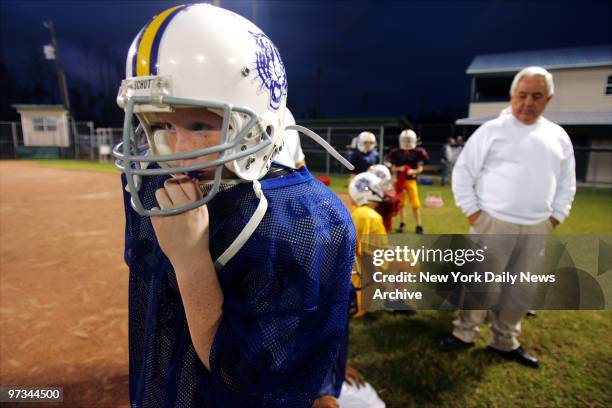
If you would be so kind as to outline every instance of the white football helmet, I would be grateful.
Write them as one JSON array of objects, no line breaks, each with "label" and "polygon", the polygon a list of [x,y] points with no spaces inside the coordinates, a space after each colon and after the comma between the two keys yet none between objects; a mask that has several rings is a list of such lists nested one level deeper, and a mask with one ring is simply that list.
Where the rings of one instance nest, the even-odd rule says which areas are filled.
[{"label": "white football helmet", "polygon": [[[207,4],[190,4],[172,7],[155,16],[137,35],[129,50],[126,63],[126,79],[122,81],[117,98],[118,105],[125,110],[123,141],[113,149],[117,167],[126,174],[128,187],[132,197],[132,207],[142,216],[171,215],[188,211],[209,202],[219,190],[224,166],[244,182],[257,180],[263,177],[270,167],[274,154],[282,149],[287,90],[287,76],[278,50],[267,36],[254,24],[233,12]],[[170,149],[165,129],[154,129],[152,125],[158,113],[193,107],[204,108],[222,117],[220,144],[178,154]],[[181,207],[152,211],[144,208],[138,193],[141,176],[193,174],[208,168],[215,168],[210,190],[202,199]],[[344,164],[348,163],[314,132],[293,124],[291,127],[314,138]],[[193,164],[183,165],[178,164],[195,158],[201,158]],[[137,144],[143,133],[147,141],[144,145]],[[158,163],[160,168],[147,168],[152,161]],[[139,126],[134,130],[134,115],[138,118]],[[216,159],[206,160],[202,157],[215,154]]]},{"label": "white football helmet", "polygon": [[382,180],[380,184],[383,191],[389,190],[393,187],[392,180],[392,176],[390,171],[388,167],[382,164],[376,164],[378,165],[373,165],[368,168],[368,172],[372,173]]},{"label": "white football helmet", "polygon": [[[376,146],[376,139],[375,135],[371,132],[367,131],[363,131],[358,135],[357,144],[357,148],[360,152],[364,153],[368,153],[373,150]],[[366,146],[366,142],[371,142],[372,144]]]},{"label": "white football helmet", "polygon": [[[273,158],[275,162],[290,167],[295,168],[296,162],[296,158],[291,155],[301,151],[301,147],[299,134],[295,129],[284,130],[283,143],[282,149]],[[285,126],[290,126],[295,125],[295,120],[292,114],[288,108],[286,108],[284,120]]]},{"label": "white football helmet", "polygon": [[349,185],[349,194],[351,198],[358,206],[363,205],[369,202],[383,202],[384,191],[381,185],[382,180],[374,174],[370,172],[364,172],[355,176],[351,181]]},{"label": "white football helmet", "polygon": [[[125,109],[124,140],[114,151],[120,169],[126,174],[130,192],[137,191],[138,175],[179,174],[215,167],[213,187],[208,195],[190,208],[168,211],[174,213],[186,211],[210,201],[218,189],[223,165],[242,180],[256,180],[262,177],[270,166],[272,157],[282,144],[283,120],[287,94],[287,77],[279,52],[267,36],[251,22],[232,12],[206,4],[173,6],[154,17],[137,35],[129,50],[126,63],[126,79],[122,81],[117,100],[119,106]],[[154,114],[189,107],[205,107],[223,117],[220,145],[204,149],[173,154],[168,145],[163,131],[153,132],[150,125]],[[220,153],[218,159],[181,167],[176,164],[178,160],[195,158]],[[137,117],[148,143],[141,147],[136,145],[136,133],[133,128],[132,114]],[[154,213],[144,209],[137,194],[132,194],[133,207],[142,215],[171,215],[161,211]],[[162,169],[146,169],[149,162],[157,162]]]},{"label": "white football helmet", "polygon": [[400,148],[405,149],[414,149],[418,143],[418,139],[416,134],[413,130],[407,129],[401,132],[399,136],[399,142]]}]

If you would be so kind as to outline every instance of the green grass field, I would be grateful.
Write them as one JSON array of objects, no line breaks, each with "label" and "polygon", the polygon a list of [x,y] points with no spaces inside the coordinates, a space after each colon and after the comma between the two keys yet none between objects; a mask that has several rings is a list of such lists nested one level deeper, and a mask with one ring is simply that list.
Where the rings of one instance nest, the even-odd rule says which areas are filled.
[{"label": "green grass field", "polygon": [[[420,311],[416,316],[408,317],[387,312],[376,312],[351,321],[349,363],[359,369],[369,382],[373,384],[389,407],[612,407],[612,311],[540,311],[535,318],[523,320],[522,345],[540,358],[541,368],[535,371],[501,359],[486,350],[489,330],[483,326],[481,338],[470,351],[446,354],[437,350],[439,339],[450,333],[454,312]],[[555,230],[555,234],[612,234],[612,190],[579,189],[568,219]],[[446,205],[441,208],[422,208],[423,223],[426,233],[437,234],[467,233],[468,225],[460,210],[455,206],[450,186],[419,186],[421,202],[430,193],[441,195]],[[332,177],[331,189],[338,193],[347,191],[347,177]],[[413,231],[412,213],[407,212],[409,231]]]},{"label": "green grass field", "polygon": [[[570,215],[565,222],[555,230],[555,234],[612,234],[612,189],[579,188]],[[422,207],[422,215],[425,232],[431,234],[448,234],[467,233],[468,225],[459,208],[455,206],[452,192],[450,186],[442,187],[438,185],[429,186],[419,185],[419,191]],[[348,193],[348,177],[332,176],[332,182],[330,188],[337,193]],[[425,208],[424,203],[425,197],[429,194],[436,194],[442,196],[445,204],[442,208]],[[414,231],[414,223],[411,211],[406,209],[406,216],[408,231]],[[396,218],[395,223],[399,223]]]},{"label": "green grass field", "polygon": [[[385,312],[371,313],[362,318],[351,320],[349,363],[358,368],[390,407],[612,407],[612,311],[541,311],[535,318],[523,320],[522,342],[526,349],[538,355],[542,367],[537,371],[501,360],[485,350],[489,333],[485,326],[476,347],[466,352],[445,354],[437,350],[439,338],[449,333],[453,316],[451,312],[423,311],[412,317]],[[557,228],[554,234],[612,234],[612,190],[593,190],[579,189],[570,215],[564,224]],[[467,233],[468,225],[461,213],[454,205],[450,187],[419,186],[422,202],[428,193],[438,193],[444,198],[445,206],[438,209],[423,208],[423,224],[427,233],[438,234]],[[111,165],[83,162],[57,161],[40,161],[40,165],[79,170],[115,171]],[[333,177],[331,188],[336,192],[347,192],[347,177]],[[407,214],[408,226],[412,225],[412,214]]]},{"label": "green grass field", "polygon": [[119,170],[111,163],[103,163],[90,161],[76,160],[38,160],[34,162],[41,166],[60,169],[67,170],[84,171],[113,172],[119,174]]}]

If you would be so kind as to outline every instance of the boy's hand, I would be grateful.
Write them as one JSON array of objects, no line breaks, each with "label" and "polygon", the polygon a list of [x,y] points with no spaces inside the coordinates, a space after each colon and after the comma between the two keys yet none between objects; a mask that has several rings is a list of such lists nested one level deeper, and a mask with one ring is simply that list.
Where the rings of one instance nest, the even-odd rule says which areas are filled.
[{"label": "boy's hand", "polygon": [[347,365],[345,371],[345,381],[359,389],[360,388],[364,386],[365,386],[365,381],[363,377],[359,372],[358,370],[352,367]]},{"label": "boy's hand", "polygon": [[[183,267],[187,267],[209,251],[208,239],[209,233],[209,219],[207,207],[202,206],[181,214],[170,216],[159,216],[151,217],[151,221],[161,248],[176,269]],[[198,185],[197,179],[191,179],[186,176],[166,180],[163,188],[158,189],[155,194],[160,207],[153,210],[173,208],[189,204],[202,198]]]}]

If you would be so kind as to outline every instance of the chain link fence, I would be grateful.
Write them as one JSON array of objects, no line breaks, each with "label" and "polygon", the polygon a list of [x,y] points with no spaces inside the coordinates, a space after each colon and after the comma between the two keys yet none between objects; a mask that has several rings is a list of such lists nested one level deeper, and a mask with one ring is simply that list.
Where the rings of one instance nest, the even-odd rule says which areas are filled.
[{"label": "chain link fence", "polygon": [[[57,158],[99,161],[112,161],[112,147],[122,141],[122,128],[95,128],[94,123],[90,121],[70,121],[70,145],[66,147],[47,146],[41,147],[25,146],[21,122],[0,121],[0,159],[35,158]],[[397,122],[389,120],[362,120],[356,119],[331,121],[324,123],[320,121],[299,121],[300,125],[307,127],[317,133],[341,154],[347,156],[356,137],[363,131],[370,131],[376,135],[381,162],[390,150],[398,146],[398,135],[405,128]],[[595,139],[586,141],[584,145],[574,146],[577,178],[583,182],[601,184],[612,184],[612,141]],[[447,138],[462,136],[465,140],[473,129],[451,124],[419,124],[414,129],[421,142],[421,146],[427,150],[431,159],[424,169],[426,174],[430,175],[439,173],[442,148]],[[317,143],[304,135],[300,135],[301,142],[308,168],[315,173],[342,175],[349,171],[339,162],[332,157]]]},{"label": "chain link fence", "polygon": [[68,126],[69,138],[70,142],[68,147],[52,146],[26,146],[24,142],[23,131],[21,122],[16,122],[0,121],[0,159],[35,158],[55,158],[89,160],[97,160],[97,141],[95,137],[95,130],[94,123],[90,121],[76,121],[70,120]]},{"label": "chain link fence", "polygon": [[16,122],[0,121],[0,158],[5,159],[18,158],[17,150],[17,146],[23,145],[23,134],[21,124],[20,122]]},{"label": "chain link fence", "polygon": [[[299,124],[307,127],[317,133],[341,154],[346,157],[349,153],[353,140],[363,131],[370,131],[375,135],[378,142],[377,148],[380,154],[381,162],[391,149],[399,146],[399,134],[405,128],[395,123],[381,123],[377,125],[352,126],[348,124],[335,124],[327,126],[323,126],[307,122],[300,122]],[[439,171],[440,159],[443,144],[448,137],[463,136],[462,130],[457,130],[454,124],[425,124],[416,126],[415,131],[419,137],[421,142],[420,146],[427,150],[431,159],[425,170],[429,173],[435,173]],[[327,154],[318,144],[306,136],[300,135],[302,147],[305,155],[308,168],[313,171],[328,174],[346,174],[350,172],[340,163]]]}]

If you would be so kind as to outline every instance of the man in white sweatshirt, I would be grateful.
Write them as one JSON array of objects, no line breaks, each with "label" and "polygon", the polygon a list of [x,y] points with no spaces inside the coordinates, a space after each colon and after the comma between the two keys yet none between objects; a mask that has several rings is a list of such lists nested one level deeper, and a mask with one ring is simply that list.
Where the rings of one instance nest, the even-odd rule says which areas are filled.
[{"label": "man in white sweatshirt", "polygon": [[[469,234],[491,234],[512,236],[510,246],[497,253],[493,261],[500,271],[528,271],[537,272],[541,265],[544,251],[544,240],[535,238],[548,234],[568,216],[575,193],[575,165],[573,149],[569,136],[561,127],[541,116],[554,93],[553,75],[541,67],[529,67],[522,70],[515,76],[510,90],[511,111],[483,124],[468,141],[457,162],[452,175],[452,187],[456,203],[466,216],[471,227]],[[461,310],[455,322],[452,336],[442,339],[441,348],[445,350],[465,349],[471,347],[479,333],[478,326],[484,322],[488,313],[492,335],[490,348],[505,357],[534,368],[538,367],[538,360],[524,351],[517,339],[520,332],[521,319],[529,308],[528,303],[534,287],[522,285],[505,286],[499,298],[523,299],[512,307],[497,307],[493,310]]]}]

